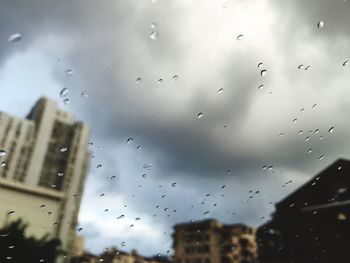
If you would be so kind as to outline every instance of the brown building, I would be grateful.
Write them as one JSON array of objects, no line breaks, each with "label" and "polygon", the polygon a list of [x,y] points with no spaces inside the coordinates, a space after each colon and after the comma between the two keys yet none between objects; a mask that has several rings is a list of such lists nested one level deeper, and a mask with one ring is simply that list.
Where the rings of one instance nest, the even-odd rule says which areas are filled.
[{"label": "brown building", "polygon": [[86,252],[82,255],[77,257],[72,258],[71,263],[95,263],[99,262],[110,263],[170,263],[170,258],[163,256],[145,257],[140,255],[134,250],[130,253],[125,252],[121,251],[114,247],[111,248],[107,249],[99,256],[94,255]]},{"label": "brown building", "polygon": [[350,262],[350,251],[348,247],[350,243],[350,161],[341,158],[317,175],[308,182],[281,201],[276,206],[276,210],[271,221],[260,227],[257,232],[257,239],[259,247],[259,262],[264,263],[307,263],[320,262],[329,263],[334,262],[341,263]]},{"label": "brown building", "polygon": [[249,263],[256,262],[257,252],[256,254],[257,249],[255,241],[255,230],[242,224],[226,225],[212,219],[207,220],[175,225],[175,232],[172,237],[174,241],[173,246],[175,252],[174,261],[176,263]]}]

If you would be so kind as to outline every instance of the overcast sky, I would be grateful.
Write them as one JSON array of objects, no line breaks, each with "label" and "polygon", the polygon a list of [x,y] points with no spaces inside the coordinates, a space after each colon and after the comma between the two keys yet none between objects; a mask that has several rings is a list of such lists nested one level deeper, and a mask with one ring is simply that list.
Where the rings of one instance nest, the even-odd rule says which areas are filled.
[{"label": "overcast sky", "polygon": [[[216,218],[226,223],[242,222],[257,227],[268,219],[274,208],[274,204],[340,156],[350,158],[349,136],[350,90],[350,39],[350,1],[340,0],[279,1],[275,0],[137,0],[61,0],[0,0],[0,110],[24,117],[36,100],[43,95],[57,101],[60,106],[91,126],[93,144],[90,148],[94,155],[85,189],[79,220],[87,249],[97,253],[113,245],[126,250],[137,249],[141,254],[171,253],[172,226],[176,223],[207,218]],[[68,87],[70,104],[65,105],[59,94],[64,87]]]}]

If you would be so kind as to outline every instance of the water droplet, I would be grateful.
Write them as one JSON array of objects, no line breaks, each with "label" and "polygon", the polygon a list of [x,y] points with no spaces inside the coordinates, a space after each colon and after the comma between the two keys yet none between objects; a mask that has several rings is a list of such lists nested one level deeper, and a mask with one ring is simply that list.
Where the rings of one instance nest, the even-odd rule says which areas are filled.
[{"label": "water droplet", "polygon": [[12,245],[11,245],[7,248],[12,249],[16,246]]},{"label": "water droplet", "polygon": [[5,167],[7,163],[4,161],[2,162],[1,162],[0,166],[3,167]]},{"label": "water droplet", "polygon": [[47,206],[43,204],[39,206],[41,207],[39,208],[45,208]]},{"label": "water droplet", "polygon": [[319,28],[323,28],[324,26],[324,21],[319,21],[317,24],[318,29]]},{"label": "water droplet", "polygon": [[7,152],[4,150],[0,150],[0,157],[3,157],[7,155]]},{"label": "water droplet", "polygon": [[65,174],[61,172],[57,174],[59,175],[57,176],[61,177]]},{"label": "water droplet", "polygon": [[156,23],[152,23],[150,26],[150,28],[154,29],[158,26],[157,25]]},{"label": "water droplet", "polygon": [[201,112],[197,114],[197,118],[199,119],[203,117],[203,113]]},{"label": "water droplet", "polygon": [[15,213],[15,211],[13,210],[11,211],[10,211],[6,214],[10,215],[14,215]]},{"label": "water droplet", "polygon": [[78,196],[78,194],[74,194],[73,193],[72,198],[77,198]]},{"label": "water droplet", "polygon": [[126,246],[126,242],[124,241],[120,243],[121,247],[125,247]]},{"label": "water droplet", "polygon": [[298,67],[298,69],[304,69],[304,65],[302,64],[301,63]]},{"label": "water droplet", "polygon": [[150,37],[152,40],[157,40],[159,36],[159,32],[156,30],[155,30],[151,32]]},{"label": "water droplet", "polygon": [[22,38],[21,34],[19,33],[14,33],[16,34],[12,34],[8,39],[9,42],[12,43],[19,42]]},{"label": "water droplet", "polygon": [[231,170],[227,170],[226,173],[227,175],[231,174]]},{"label": "water droplet", "polygon": [[261,168],[264,170],[268,169],[267,168],[267,166],[265,165]]},{"label": "water droplet", "polygon": [[303,134],[303,130],[301,130],[297,133],[300,135]]},{"label": "water droplet", "polygon": [[347,60],[345,61],[344,61],[342,65],[344,66],[348,66],[346,65],[350,62]]},{"label": "water droplet", "polygon": [[311,107],[314,108],[318,105],[316,104],[315,104]]},{"label": "water droplet", "polygon": [[108,212],[109,210],[110,209],[105,209],[104,212]]},{"label": "water droplet", "polygon": [[98,164],[97,167],[97,168],[101,168],[102,166],[102,164]]},{"label": "water droplet", "polygon": [[334,131],[334,127],[331,127],[328,131],[329,133],[333,133]]},{"label": "water droplet", "polygon": [[82,92],[81,95],[82,97],[87,98],[88,98],[89,95],[87,90],[86,90]]},{"label": "water droplet", "polygon": [[125,215],[123,214],[118,217],[117,218],[117,219],[121,219],[125,217]]},{"label": "water droplet", "polygon": [[67,147],[62,147],[61,149],[60,147],[60,152],[66,152],[68,150]]},{"label": "water droplet", "polygon": [[72,76],[74,73],[75,72],[71,69],[67,69],[65,72],[66,76]]},{"label": "water droplet", "polygon": [[67,105],[71,102],[70,101],[69,98],[65,98],[63,101],[64,104]]},{"label": "water droplet", "polygon": [[322,155],[320,156],[319,156],[318,160],[320,160],[324,159],[324,157],[326,156]]},{"label": "water droplet", "polygon": [[77,227],[76,232],[80,232],[84,229],[81,227],[79,228],[78,229]]},{"label": "water droplet", "polygon": [[261,70],[260,74],[262,77],[266,76],[267,72],[267,70],[265,69],[263,70]]},{"label": "water droplet", "polygon": [[258,88],[260,90],[262,90],[264,87],[264,85],[259,85]]},{"label": "water droplet", "polygon": [[133,137],[132,139],[131,137],[127,139],[127,143],[132,143],[133,141]]},{"label": "water droplet", "polygon": [[310,137],[306,137],[305,140],[305,141],[309,141]]},{"label": "water droplet", "polygon": [[105,194],[103,193],[98,196],[102,197],[106,195]]},{"label": "water droplet", "polygon": [[281,137],[285,134],[283,133],[281,133],[280,132],[279,137]]},{"label": "water droplet", "polygon": [[139,76],[136,80],[136,83],[139,84],[142,82],[142,78],[140,77]]},{"label": "water droplet", "polygon": [[140,217],[136,217],[135,219],[136,221],[140,221]]},{"label": "water droplet", "polygon": [[306,67],[305,66],[305,70],[309,70],[311,66],[310,65]]},{"label": "water droplet", "polygon": [[63,98],[67,96],[69,92],[68,89],[69,88],[64,87],[60,92],[60,94],[59,94],[61,98]]},{"label": "water droplet", "polygon": [[152,166],[152,164],[151,163],[147,163],[143,165],[143,168],[148,169],[146,168],[151,168]]},{"label": "water droplet", "polygon": [[160,80],[159,78],[157,82],[159,83],[157,84],[161,84],[163,81],[163,80],[161,77]]},{"label": "water droplet", "polygon": [[140,145],[136,147],[137,150],[141,150],[142,148]]},{"label": "water droplet", "polygon": [[176,187],[176,184],[178,183],[174,182],[170,185],[173,187]]},{"label": "water droplet", "polygon": [[272,170],[273,168],[272,164],[271,166],[268,167],[268,170]]},{"label": "water droplet", "polygon": [[177,75],[175,75],[172,77],[173,81],[177,81],[179,78],[179,76]]},{"label": "water droplet", "polygon": [[218,91],[219,94],[223,92],[223,88],[220,88]]},{"label": "water droplet", "polygon": [[323,140],[324,137],[322,136],[320,136],[320,140]]},{"label": "water droplet", "polygon": [[258,63],[257,67],[260,68],[264,67],[263,66],[263,63],[261,62],[259,63]]},{"label": "water droplet", "polygon": [[316,129],[315,132],[316,135],[319,131],[319,129]]},{"label": "water droplet", "polygon": [[235,38],[238,40],[242,40],[244,37],[244,35],[240,34]]}]

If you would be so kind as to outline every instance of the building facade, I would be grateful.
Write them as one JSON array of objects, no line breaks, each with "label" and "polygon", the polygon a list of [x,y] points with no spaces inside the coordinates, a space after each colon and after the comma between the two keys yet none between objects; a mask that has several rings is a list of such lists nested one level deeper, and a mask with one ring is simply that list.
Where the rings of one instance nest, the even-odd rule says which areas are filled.
[{"label": "building facade", "polygon": [[90,132],[89,128],[85,123],[75,121],[73,115],[59,109],[54,101],[42,97],[35,105],[25,119],[14,117],[0,111],[0,149],[2,153],[0,157],[0,185],[5,190],[0,192],[0,224],[15,219],[20,218],[29,224],[28,229],[28,234],[40,237],[47,234],[51,237],[60,239],[64,250],[69,251],[75,236],[75,231],[80,203],[85,179],[87,172],[90,156],[87,146]]},{"label": "building facade", "polygon": [[343,263],[350,262],[350,251],[348,247],[350,241],[350,160],[339,159],[324,170],[315,176],[308,182],[291,194],[276,204],[276,210],[273,215],[272,220],[261,226],[257,232],[257,238],[259,249],[259,262],[264,263],[290,263],[294,262],[301,263],[333,263],[331,262]]},{"label": "building facade", "polygon": [[241,224],[229,225],[225,225],[215,220],[209,219],[211,220],[207,220],[176,225],[173,237],[173,247],[175,252],[174,259],[174,263],[249,263],[256,262],[257,254],[257,249],[255,241],[255,231],[254,229]]}]

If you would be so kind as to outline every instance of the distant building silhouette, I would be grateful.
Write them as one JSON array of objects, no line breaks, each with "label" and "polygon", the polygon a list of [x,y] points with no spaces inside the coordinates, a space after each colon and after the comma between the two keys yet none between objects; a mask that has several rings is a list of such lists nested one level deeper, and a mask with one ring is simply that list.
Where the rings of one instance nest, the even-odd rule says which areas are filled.
[{"label": "distant building silhouette", "polygon": [[48,234],[52,237],[60,239],[62,243],[62,248],[69,251],[75,235],[75,230],[82,192],[90,155],[87,148],[89,129],[85,123],[75,121],[73,115],[59,109],[54,101],[42,97],[32,109],[26,119],[16,118],[0,111],[0,150],[5,151],[0,158],[0,188],[0,225],[16,218],[20,218],[29,223],[28,234],[38,237]]},{"label": "distant building silhouette", "polygon": [[328,263],[332,262],[341,263],[350,262],[350,251],[349,247],[350,241],[350,161],[342,159],[341,158],[321,172],[304,185],[288,196],[276,205],[276,210],[271,221],[260,227],[257,232],[257,237],[259,248],[259,262],[264,263],[285,263],[289,262],[302,263],[323,262]]},{"label": "distant building silhouette", "polygon": [[129,253],[122,251],[114,247],[106,249],[101,255],[97,256],[87,252],[80,256],[72,258],[71,263],[96,263],[100,262],[109,263],[169,263],[171,262],[169,258],[164,256],[145,257],[138,254],[136,250],[134,250]]},{"label": "distant building silhouette", "polygon": [[255,239],[255,230],[242,224],[226,225],[212,219],[175,225],[175,232],[173,235],[173,247],[175,251],[174,263],[250,263],[255,262],[257,255]]}]

